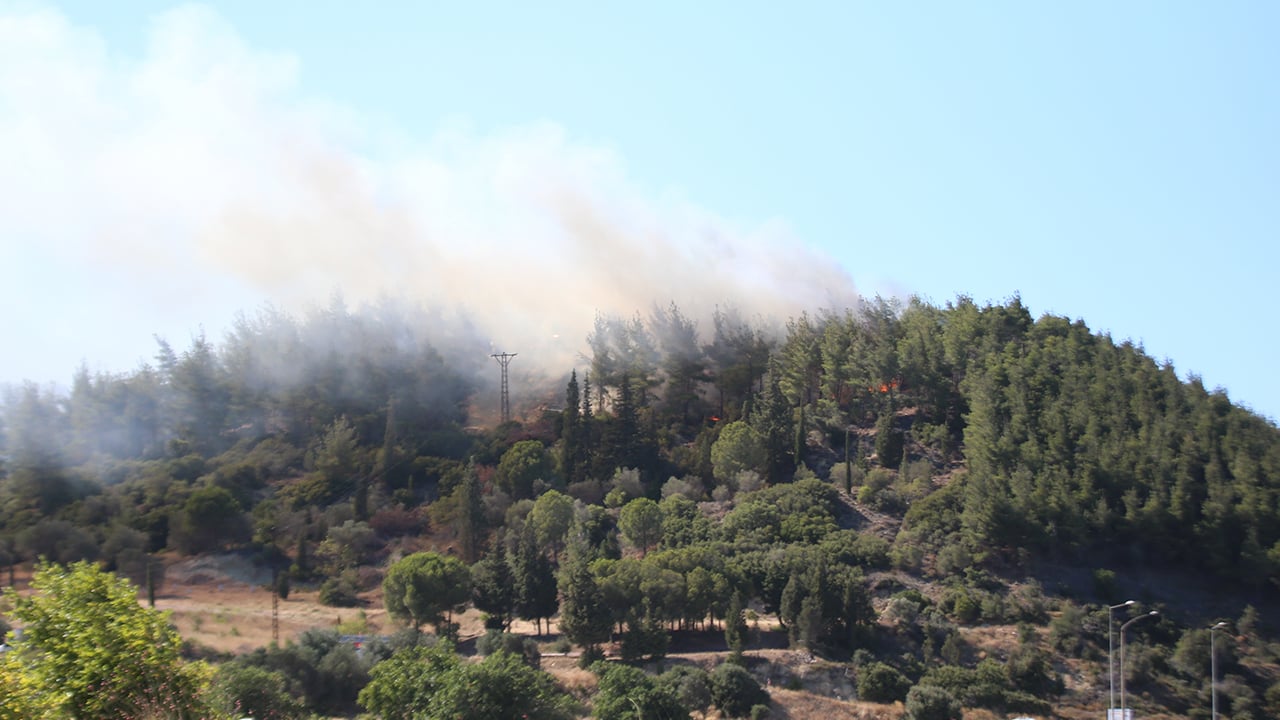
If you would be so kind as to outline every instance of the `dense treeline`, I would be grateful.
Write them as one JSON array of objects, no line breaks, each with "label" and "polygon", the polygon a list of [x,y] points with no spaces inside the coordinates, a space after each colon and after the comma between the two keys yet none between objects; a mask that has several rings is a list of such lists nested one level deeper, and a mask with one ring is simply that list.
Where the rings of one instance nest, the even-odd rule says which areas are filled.
[{"label": "dense treeline", "polygon": [[[376,512],[449,495],[469,460],[477,463],[484,495],[501,492],[498,504],[532,498],[553,486],[588,504],[602,502],[620,470],[638,475],[630,494],[657,498],[664,483],[675,477],[694,501],[809,474],[863,487],[862,498],[877,508],[909,511],[904,538],[932,549],[959,543],[975,554],[1016,561],[1032,553],[1071,558],[1115,545],[1146,561],[1190,564],[1266,587],[1280,562],[1280,444],[1275,426],[1147,357],[1140,348],[1091,333],[1084,324],[1049,315],[1034,321],[1018,300],[982,307],[964,298],[942,308],[915,299],[904,307],[877,298],[856,311],[803,315],[772,331],[729,310],[715,313],[709,338],[675,306],[629,319],[600,316],[588,340],[589,366],[568,378],[563,410],[484,436],[462,432],[486,354],[450,323],[387,305],[353,314],[338,301],[300,321],[270,309],[239,320],[220,346],[200,336],[180,354],[160,340],[155,363],[123,375],[75,374],[69,394],[60,396],[30,384],[10,390],[4,408],[0,518],[8,554],[74,559],[129,541],[121,527],[147,534],[149,548],[205,549],[204,528],[270,500],[282,511],[352,501],[359,521]],[[68,523],[72,531],[49,531],[50,523]]]},{"label": "dense treeline", "polygon": [[[974,664],[957,627],[980,622],[1047,623],[1046,599],[1034,585],[1007,585],[1038,559],[1083,563],[1095,571],[1097,601],[1116,602],[1113,570],[1131,563],[1200,568],[1263,597],[1274,593],[1280,565],[1280,430],[1135,348],[1056,315],[1033,319],[1018,299],[984,307],[962,297],[944,307],[876,299],[855,310],[800,315],[777,327],[721,309],[704,329],[674,305],[630,318],[597,316],[582,366],[549,383],[539,408],[494,429],[469,428],[468,409],[489,372],[488,349],[453,321],[388,305],[352,312],[337,302],[300,320],[271,310],[241,319],[220,345],[199,336],[181,353],[161,340],[154,364],[117,376],[78,371],[66,396],[26,384],[8,393],[0,420],[0,562],[95,560],[147,587],[163,581],[155,553],[246,549],[288,581],[319,584],[323,602],[349,606],[382,581],[388,611],[411,627],[428,626],[446,640],[456,635],[453,614],[471,604],[484,612],[496,639],[517,618],[556,625],[591,661],[608,642],[628,661],[663,657],[675,631],[722,633],[735,656],[751,643],[744,619],[757,612],[777,619],[790,644],[853,662],[863,697],[902,700],[913,684],[951,694],[916,700],[1038,712],[1062,687],[1034,633],[1025,633],[1007,667]],[[1086,659],[1107,643],[1078,626],[1053,639],[1055,650]],[[339,699],[307,701],[312,712],[352,708],[368,674]],[[417,648],[417,661],[464,673],[438,651]],[[289,663],[273,650],[251,672],[282,672]],[[902,578],[941,580],[946,590],[925,596]],[[1241,687],[1263,690],[1264,676],[1241,671]],[[601,670],[601,699],[622,675]],[[659,707],[677,690],[652,686]]]}]

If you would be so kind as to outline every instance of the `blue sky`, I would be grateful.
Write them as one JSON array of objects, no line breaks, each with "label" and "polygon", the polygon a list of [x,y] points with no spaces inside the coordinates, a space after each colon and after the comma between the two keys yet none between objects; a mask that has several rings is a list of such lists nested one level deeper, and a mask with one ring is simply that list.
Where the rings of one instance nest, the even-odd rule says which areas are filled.
[{"label": "blue sky", "polygon": [[[0,108],[0,154],[21,158],[0,171],[0,259],[7,267],[0,299],[21,311],[11,330],[32,352],[0,360],[0,377],[64,381],[81,358],[104,370],[125,370],[151,354],[153,332],[182,343],[200,325],[215,335],[237,310],[320,301],[335,288],[356,301],[424,285],[470,306],[487,304],[496,343],[513,334],[497,320],[526,305],[540,336],[576,336],[595,310],[628,313],[668,299],[692,306],[729,300],[782,313],[859,294],[921,295],[941,304],[961,293],[996,303],[1018,292],[1034,313],[1056,312],[1133,341],[1267,416],[1280,416],[1280,387],[1273,378],[1273,287],[1280,265],[1279,6],[1268,3],[442,3],[230,2],[188,7],[159,2],[8,4],[0,1]],[[565,264],[593,279],[556,298],[530,303],[535,287],[562,282]],[[512,287],[511,294],[471,293],[479,285]]]}]

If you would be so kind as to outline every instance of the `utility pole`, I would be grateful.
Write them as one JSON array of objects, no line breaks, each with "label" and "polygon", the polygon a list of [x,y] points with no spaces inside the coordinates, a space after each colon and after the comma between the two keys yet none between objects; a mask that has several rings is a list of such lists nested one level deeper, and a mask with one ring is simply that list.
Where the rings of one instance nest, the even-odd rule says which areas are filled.
[{"label": "utility pole", "polygon": [[517,353],[503,353],[492,354],[491,357],[497,360],[501,367],[501,422],[504,424],[510,422],[511,419],[509,397],[508,368],[511,359],[515,357]]},{"label": "utility pole", "polygon": [[272,597],[272,641],[275,646],[279,647],[279,599],[280,587],[279,583],[278,568],[272,572],[272,581],[271,585]]}]

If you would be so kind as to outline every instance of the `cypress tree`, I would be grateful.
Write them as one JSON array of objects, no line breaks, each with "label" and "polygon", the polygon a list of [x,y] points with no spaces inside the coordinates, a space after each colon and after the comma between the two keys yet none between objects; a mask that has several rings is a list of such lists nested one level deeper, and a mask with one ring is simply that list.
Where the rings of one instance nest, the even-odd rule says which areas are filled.
[{"label": "cypress tree", "polygon": [[746,646],[747,627],[744,615],[744,604],[740,591],[733,592],[728,609],[725,616],[725,637],[726,643],[731,653],[729,661],[740,665],[742,661],[742,653]]},{"label": "cypress tree", "polygon": [[355,489],[353,493],[352,502],[353,513],[356,519],[360,521],[367,521],[369,514],[368,509],[369,485],[368,478],[363,475],[357,479]]},{"label": "cypress tree", "polygon": [[473,460],[468,465],[461,483],[456,491],[457,497],[456,522],[462,557],[465,562],[470,563],[475,562],[478,557],[484,529],[484,521],[480,490]]},{"label": "cypress tree", "polygon": [[568,483],[579,482],[586,478],[586,445],[584,411],[589,415],[590,400],[580,392],[575,369],[571,373],[570,379],[566,387],[565,406],[561,418],[561,470]]},{"label": "cypress tree", "polygon": [[[396,400],[393,394],[388,400],[384,432],[383,443],[376,472],[376,476],[389,491],[392,487],[392,479],[390,475],[392,468],[396,466],[398,459],[396,451],[397,436],[396,429]],[[367,497],[367,487],[365,491]]]},{"label": "cypress tree", "polygon": [[144,558],[145,564],[145,579],[149,606],[154,609],[156,598],[156,580],[154,576],[152,558],[148,555]]}]

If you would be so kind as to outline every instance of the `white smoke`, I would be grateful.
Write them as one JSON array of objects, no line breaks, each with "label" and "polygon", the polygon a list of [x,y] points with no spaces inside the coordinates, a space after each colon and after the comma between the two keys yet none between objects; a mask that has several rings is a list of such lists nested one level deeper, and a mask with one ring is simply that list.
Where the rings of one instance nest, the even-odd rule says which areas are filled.
[{"label": "white smoke", "polygon": [[481,135],[456,118],[421,137],[301,93],[299,58],[250,48],[215,12],[191,5],[155,17],[143,56],[123,57],[93,32],[50,10],[0,12],[0,297],[13,319],[13,344],[29,351],[0,365],[0,380],[44,371],[65,378],[82,356],[121,371],[151,353],[150,334],[179,334],[228,323],[235,312],[267,302],[299,310],[340,290],[350,303],[401,296],[463,309],[491,336],[495,347],[560,362],[580,350],[596,312],[626,316],[674,301],[691,317],[707,318],[715,305],[734,305],[745,314],[785,317],[805,309],[848,306],[858,302],[849,273],[790,234],[782,222],[743,228],[680,197],[646,191],[630,180],[623,160],[610,148],[576,142],[568,131],[550,122]]}]

